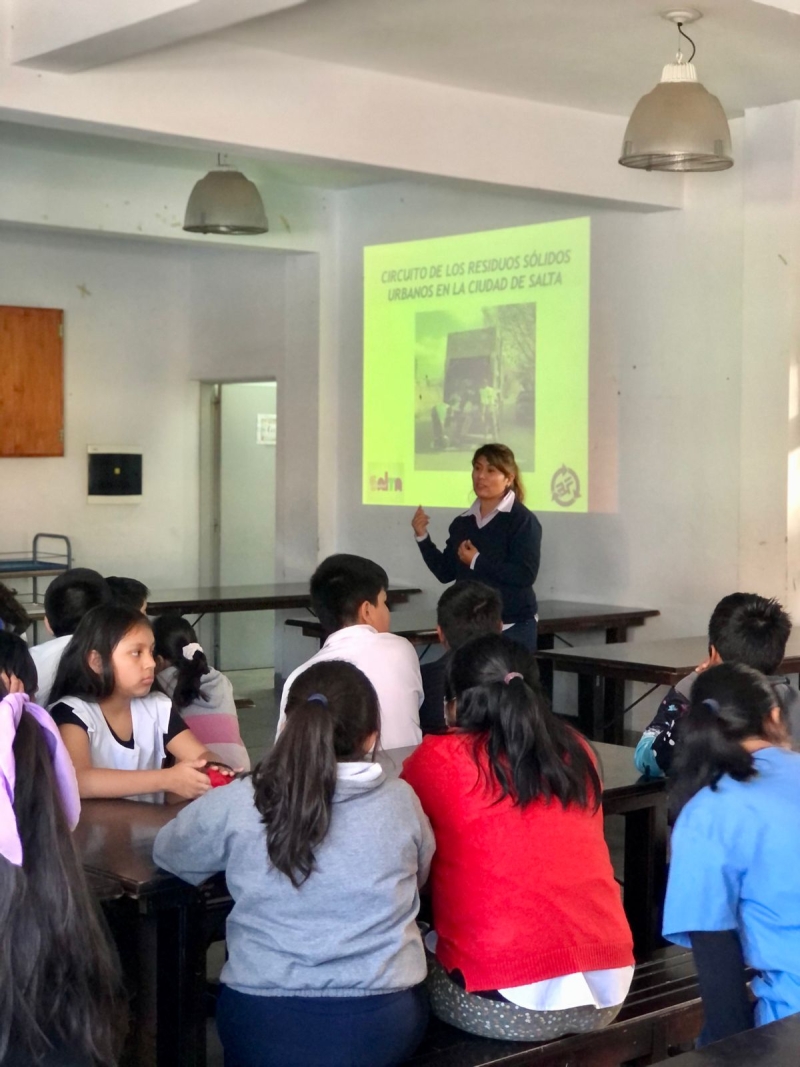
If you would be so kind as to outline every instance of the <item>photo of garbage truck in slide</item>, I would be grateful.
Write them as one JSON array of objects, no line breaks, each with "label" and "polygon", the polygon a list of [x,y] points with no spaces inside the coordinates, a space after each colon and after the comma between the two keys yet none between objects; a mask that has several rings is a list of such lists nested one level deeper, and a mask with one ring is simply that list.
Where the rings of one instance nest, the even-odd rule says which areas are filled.
[{"label": "photo of garbage truck in slide", "polygon": [[523,470],[535,470],[535,390],[536,304],[528,303],[483,308],[480,316],[486,325],[473,329],[460,329],[454,315],[437,311],[416,313],[415,396],[415,470],[462,470],[475,448],[485,441],[500,439],[512,448]]}]

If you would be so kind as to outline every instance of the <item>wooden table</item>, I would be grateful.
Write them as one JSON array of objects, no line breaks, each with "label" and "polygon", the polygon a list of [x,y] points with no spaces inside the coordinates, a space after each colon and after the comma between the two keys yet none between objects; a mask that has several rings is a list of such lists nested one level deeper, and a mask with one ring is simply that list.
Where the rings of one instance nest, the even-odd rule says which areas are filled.
[{"label": "wooden table", "polygon": [[[708,640],[706,635],[646,642],[628,642],[623,644],[586,646],[572,649],[541,650],[538,654],[540,661],[552,663],[554,669],[579,674],[579,713],[581,729],[589,738],[621,744],[624,721],[624,686],[627,680],[672,687],[708,657]],[[780,671],[791,675],[800,671],[800,629],[795,629],[790,637]]]},{"label": "wooden table", "polygon": [[[629,628],[643,625],[647,618],[659,615],[658,610],[555,600],[544,600],[539,603],[538,645],[541,650],[553,648],[556,634],[604,629],[607,643],[625,642]],[[406,638],[416,645],[428,645],[438,643],[435,609],[426,610],[405,609],[392,612],[391,631]],[[322,643],[326,635],[316,616],[310,615],[286,620],[286,625],[300,628],[304,636],[314,637]]]},{"label": "wooden table", "polygon": [[800,1061],[800,1014],[794,1014],[776,1022],[741,1033],[735,1036],[668,1060],[670,1067],[796,1067]]},{"label": "wooden table", "polygon": [[[641,778],[633,763],[633,749],[615,745],[598,743],[593,746],[599,756],[604,784],[603,805],[604,816],[621,815],[625,820],[624,865],[624,906],[634,938],[634,948],[637,959],[646,958],[661,942],[661,915],[666,885],[668,828],[667,819],[667,796],[664,778]],[[399,776],[403,761],[415,750],[410,747],[382,753],[379,758],[387,774],[393,777]]]},{"label": "wooden table", "polygon": [[[122,800],[85,800],[75,840],[93,890],[103,904],[121,955],[132,997],[129,1036],[123,1067],[205,1067],[205,956],[212,932],[219,929],[232,904],[221,875],[196,888],[157,868],[152,858],[153,841],[159,829],[177,815],[181,805],[158,805]],[[625,907],[634,935],[637,958],[648,954],[659,941],[661,905],[665,886],[667,826],[665,780],[639,778],[632,764],[632,750],[600,744],[596,746],[602,765],[605,787],[603,802],[605,815],[624,815],[626,822],[624,865]],[[390,775],[397,775],[410,748],[382,753],[381,762]]]},{"label": "wooden table", "polygon": [[[308,581],[242,586],[214,586],[152,591],[148,600],[148,614],[156,615],[171,612],[182,614],[197,614],[302,608],[310,608],[311,600]],[[411,595],[422,592],[419,588],[400,583],[389,587],[386,598],[390,604],[405,603]]]},{"label": "wooden table", "polygon": [[123,1062],[124,1067],[205,1067],[205,969],[210,927],[228,913],[231,903],[221,876],[195,888],[156,867],[152,858],[153,841],[160,827],[173,819],[183,805],[159,805],[123,800],[85,800],[75,838],[91,887],[103,906],[119,951],[131,997],[130,1025]]}]

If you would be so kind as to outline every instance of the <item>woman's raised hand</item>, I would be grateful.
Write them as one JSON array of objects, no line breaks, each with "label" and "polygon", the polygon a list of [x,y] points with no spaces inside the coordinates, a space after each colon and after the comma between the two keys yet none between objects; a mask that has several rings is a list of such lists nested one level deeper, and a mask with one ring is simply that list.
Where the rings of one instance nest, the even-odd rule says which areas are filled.
[{"label": "woman's raised hand", "polygon": [[427,529],[430,521],[429,517],[420,505],[415,513],[411,523],[413,529],[416,536],[420,538],[424,537],[428,531]]}]

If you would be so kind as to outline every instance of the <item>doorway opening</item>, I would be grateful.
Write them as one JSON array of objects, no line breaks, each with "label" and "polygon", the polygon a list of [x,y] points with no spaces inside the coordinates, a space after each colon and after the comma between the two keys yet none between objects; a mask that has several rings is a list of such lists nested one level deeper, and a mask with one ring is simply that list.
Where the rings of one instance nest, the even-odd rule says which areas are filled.
[{"label": "doorway opening", "polygon": [[[277,423],[277,385],[276,381],[202,383],[200,421],[200,584],[221,587],[272,584],[275,573],[275,534]],[[214,666],[223,671],[273,668],[275,659],[274,613],[265,611],[223,613],[203,621],[204,639],[213,649]]]}]

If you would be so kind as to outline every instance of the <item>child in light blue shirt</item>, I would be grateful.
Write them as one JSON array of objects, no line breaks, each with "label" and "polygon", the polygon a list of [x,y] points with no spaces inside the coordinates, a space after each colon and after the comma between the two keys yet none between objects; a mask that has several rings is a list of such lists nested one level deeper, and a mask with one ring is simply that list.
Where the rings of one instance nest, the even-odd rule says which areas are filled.
[{"label": "child in light blue shirt", "polygon": [[743,665],[723,664],[707,669],[696,680],[673,764],[673,803],[679,811],[672,838],[672,856],[665,906],[663,932],[668,941],[693,947],[707,1021],[700,1043],[715,1041],[753,1025],[745,978],[745,965],[759,972],[751,986],[756,998],[754,1025],[763,1025],[800,1010],[800,754],[787,750],[787,733],[773,689],[762,675]]}]

